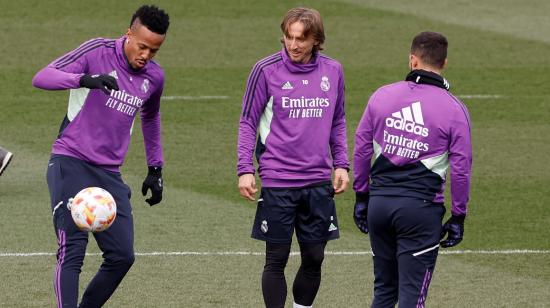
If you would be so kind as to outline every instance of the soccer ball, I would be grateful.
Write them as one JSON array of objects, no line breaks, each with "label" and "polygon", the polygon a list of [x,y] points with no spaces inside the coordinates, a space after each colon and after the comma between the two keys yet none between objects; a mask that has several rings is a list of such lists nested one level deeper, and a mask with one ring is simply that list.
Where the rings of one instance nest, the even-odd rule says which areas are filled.
[{"label": "soccer ball", "polygon": [[82,190],[73,198],[69,200],[69,207],[73,219],[78,228],[83,231],[100,232],[109,228],[114,221],[116,216],[116,204],[114,199],[108,191],[99,187],[89,187]]}]

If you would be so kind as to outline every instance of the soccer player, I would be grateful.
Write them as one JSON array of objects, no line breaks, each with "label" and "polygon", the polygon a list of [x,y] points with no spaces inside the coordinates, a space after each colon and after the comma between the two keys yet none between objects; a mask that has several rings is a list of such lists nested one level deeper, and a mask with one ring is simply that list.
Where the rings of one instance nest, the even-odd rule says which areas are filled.
[{"label": "soccer player", "polygon": [[0,175],[2,175],[2,174],[9,164],[13,156],[14,155],[10,152],[1,147],[0,148]]},{"label": "soccer player", "polygon": [[[262,277],[262,288],[265,305],[269,307],[284,307],[287,291],[284,270],[288,260],[294,228],[300,246],[301,264],[293,283],[294,307],[311,307],[320,285],[322,264],[327,241],[338,238],[339,232],[333,196],[346,190],[349,182],[344,103],[344,79],[342,67],[338,62],[320,53],[325,38],[322,20],[318,11],[308,8],[292,8],[284,17],[280,26],[283,34],[282,50],[257,62],[251,71],[244,96],[239,128],[238,147],[238,160],[239,192],[245,198],[254,202],[257,190],[254,176],[253,153],[255,148],[262,186],[252,231],[252,237],[266,242],[266,261]],[[334,168],[334,186],[331,182],[331,175]],[[256,132],[260,135],[256,144]]]},{"label": "soccer player", "polygon": [[58,241],[57,264],[54,280],[54,287],[58,307],[77,307],[79,274],[82,266],[88,240],[88,233],[78,230],[67,207],[67,202],[83,188],[94,186],[102,187],[112,194],[117,204],[117,216],[112,226],[104,232],[92,234],[103,254],[103,263],[83,294],[79,307],[101,307],[111,296],[134,262],[134,237],[132,211],[130,202],[131,190],[123,181],[119,170],[127,152],[135,116],[140,112],[148,169],[148,174],[141,188],[144,197],[150,189],[153,195],[145,200],[151,206],[161,201],[163,187],[161,170],[163,165],[160,118],[160,100],[164,85],[164,73],[160,66],[152,60],[164,41],[169,24],[169,16],[156,6],[142,6],[133,14],[127,33],[118,39],[93,39],[84,43],[79,47],[57,59],[36,74],[32,82],[35,87],[48,90],[71,89],[68,110],[52,148],[52,152],[47,171],[47,180],[50,192],[54,226]]},{"label": "soccer player", "polygon": [[[372,94],[355,134],[354,167],[354,188],[356,195],[354,218],[360,230],[370,235],[374,267],[374,295],[372,307],[393,307],[399,301],[399,307],[424,307],[428,289],[433,273],[440,245],[445,248],[455,246],[462,241],[468,200],[472,158],[470,135],[470,120],[466,107],[449,92],[449,83],[441,75],[447,63],[447,39],[441,34],[433,32],[422,32],[413,39],[409,59],[410,72],[404,80],[381,87]],[[449,164],[451,169],[451,185],[452,203],[450,219],[442,226],[442,219],[445,212],[443,191]],[[447,233],[447,239],[440,242]]]}]

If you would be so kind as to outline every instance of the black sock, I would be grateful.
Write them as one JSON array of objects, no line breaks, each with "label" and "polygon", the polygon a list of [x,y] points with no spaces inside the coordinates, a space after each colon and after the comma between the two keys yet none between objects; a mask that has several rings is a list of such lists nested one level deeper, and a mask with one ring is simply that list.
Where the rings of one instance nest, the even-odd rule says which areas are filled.
[{"label": "black sock", "polygon": [[324,253],[326,242],[313,244],[300,243],[301,261],[301,265],[295,278],[293,285],[293,294],[295,303],[305,306],[311,306],[315,298],[321,282],[321,268],[324,257]]},{"label": "black sock", "polygon": [[280,244],[266,243],[266,262],[262,277],[262,290],[265,304],[267,308],[284,308],[287,292],[287,287],[284,272],[287,263],[291,245],[289,244]]}]

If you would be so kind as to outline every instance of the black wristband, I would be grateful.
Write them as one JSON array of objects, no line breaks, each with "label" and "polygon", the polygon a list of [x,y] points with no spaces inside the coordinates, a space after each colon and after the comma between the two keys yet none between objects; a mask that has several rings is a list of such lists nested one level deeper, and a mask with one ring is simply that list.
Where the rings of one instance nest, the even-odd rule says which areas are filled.
[{"label": "black wristband", "polygon": [[150,175],[159,176],[159,178],[162,174],[162,167],[158,166],[148,166],[148,174]]},{"label": "black wristband", "polygon": [[463,215],[452,215],[448,222],[452,224],[455,224],[464,225],[465,217],[467,216]]}]

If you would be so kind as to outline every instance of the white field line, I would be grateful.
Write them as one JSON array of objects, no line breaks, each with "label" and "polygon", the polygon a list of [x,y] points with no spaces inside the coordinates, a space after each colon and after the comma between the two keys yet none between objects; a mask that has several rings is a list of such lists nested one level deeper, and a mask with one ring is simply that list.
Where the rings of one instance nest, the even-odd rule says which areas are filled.
[{"label": "white field line", "polygon": [[164,100],[225,100],[231,98],[228,96],[221,96],[214,95],[210,96],[162,96],[161,99]]},{"label": "white field line", "polygon": [[501,95],[485,94],[472,94],[470,95],[457,95],[458,98],[463,99],[499,99],[505,97]]},{"label": "white field line", "polygon": [[[237,251],[217,251],[210,252],[188,251],[174,252],[136,252],[135,256],[146,256],[150,257],[159,256],[264,256],[265,252]],[[550,250],[540,250],[518,249],[510,249],[508,250],[440,250],[438,254],[447,255],[463,255],[467,254],[478,255],[511,255],[534,254],[550,254]],[[55,256],[56,254],[52,252],[31,252],[25,253],[6,252],[0,253],[0,257],[25,257],[48,256]],[[341,256],[353,256],[372,255],[371,251],[326,251],[324,255]],[[86,253],[87,256],[100,256],[102,253]],[[300,252],[291,252],[291,256],[299,256]]]}]

